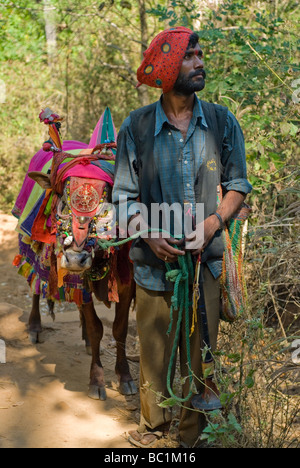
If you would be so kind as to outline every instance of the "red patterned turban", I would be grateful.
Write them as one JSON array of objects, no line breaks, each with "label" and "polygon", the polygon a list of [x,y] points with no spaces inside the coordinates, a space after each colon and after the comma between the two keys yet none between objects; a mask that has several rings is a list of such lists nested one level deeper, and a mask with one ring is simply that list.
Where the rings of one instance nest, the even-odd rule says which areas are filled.
[{"label": "red patterned turban", "polygon": [[138,86],[142,84],[146,84],[151,87],[162,88],[164,93],[166,93],[172,90],[179,74],[186,51],[189,43],[190,37],[194,31],[184,27],[178,27],[163,31],[154,38],[149,47],[144,53],[144,58],[137,72],[137,77],[139,82]]}]

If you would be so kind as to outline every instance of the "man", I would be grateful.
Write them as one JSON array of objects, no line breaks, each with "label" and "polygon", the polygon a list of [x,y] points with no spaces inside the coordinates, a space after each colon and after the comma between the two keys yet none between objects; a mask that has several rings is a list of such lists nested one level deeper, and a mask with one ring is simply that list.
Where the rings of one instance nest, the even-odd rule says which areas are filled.
[{"label": "man", "polygon": [[[133,213],[130,209],[138,199],[149,209],[155,204],[179,204],[182,209],[188,204],[197,224],[194,231],[185,235],[186,246],[172,236],[154,235],[143,238],[134,243],[131,252],[137,289],[137,325],[140,342],[140,377],[141,423],[137,430],[130,433],[129,441],[140,447],[150,447],[160,437],[168,431],[172,417],[171,412],[157,405],[157,395],[169,396],[166,384],[167,374],[175,331],[167,336],[170,319],[170,309],[173,286],[166,280],[166,263],[173,263],[186,253],[187,247],[195,257],[201,253],[204,266],[203,284],[211,347],[216,349],[220,307],[220,289],[219,280],[222,265],[223,245],[220,233],[224,223],[235,213],[251,190],[251,186],[247,180],[243,133],[235,117],[224,108],[199,101],[195,93],[204,89],[206,73],[204,69],[203,54],[198,43],[198,36],[187,28],[179,27],[161,32],[152,42],[137,73],[139,83],[163,89],[163,94],[158,102],[133,112],[124,122],[119,134],[113,199],[119,214],[119,222],[124,225],[124,215],[133,224],[140,224],[141,229],[157,227],[140,210]],[[184,446],[191,447],[197,444],[201,429],[201,414],[190,410],[191,403],[187,402],[181,412],[179,427],[180,442]],[[190,338],[192,369],[196,377],[201,378],[201,354],[198,327]],[[181,376],[185,381],[183,395],[188,395],[189,388],[186,344],[181,333],[180,352]],[[204,203],[204,222],[196,218],[196,205]],[[217,205],[217,189],[221,182],[224,195],[223,200]],[[195,384],[199,389],[199,381],[195,378]],[[126,200],[128,210],[124,210]]]}]

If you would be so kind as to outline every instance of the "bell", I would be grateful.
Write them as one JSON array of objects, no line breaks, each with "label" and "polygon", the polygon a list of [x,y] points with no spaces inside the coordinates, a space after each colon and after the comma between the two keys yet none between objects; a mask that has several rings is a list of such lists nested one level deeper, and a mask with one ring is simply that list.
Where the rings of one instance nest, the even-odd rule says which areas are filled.
[{"label": "bell", "polygon": [[89,218],[83,216],[79,216],[78,218],[78,222],[81,224],[85,224],[88,220]]},{"label": "bell", "polygon": [[65,247],[66,246],[70,246],[73,242],[73,236],[70,236],[66,237],[66,238],[64,242]]}]

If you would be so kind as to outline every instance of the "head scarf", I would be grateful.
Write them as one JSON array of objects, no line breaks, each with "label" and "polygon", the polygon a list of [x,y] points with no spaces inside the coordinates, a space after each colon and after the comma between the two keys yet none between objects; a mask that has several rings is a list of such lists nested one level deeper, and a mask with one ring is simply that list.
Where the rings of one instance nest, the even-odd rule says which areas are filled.
[{"label": "head scarf", "polygon": [[189,43],[190,37],[194,31],[184,27],[178,27],[163,31],[154,38],[149,47],[144,53],[144,58],[137,72],[137,77],[139,82],[138,86],[142,84],[146,84],[151,87],[162,88],[164,93],[171,91],[178,77],[185,54]]}]

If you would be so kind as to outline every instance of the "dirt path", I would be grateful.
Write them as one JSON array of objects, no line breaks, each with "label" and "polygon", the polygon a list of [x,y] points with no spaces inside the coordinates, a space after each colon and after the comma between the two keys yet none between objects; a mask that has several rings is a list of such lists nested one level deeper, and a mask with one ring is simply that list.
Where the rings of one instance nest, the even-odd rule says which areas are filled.
[{"label": "dirt path", "polygon": [[[17,237],[14,231],[16,223],[14,218],[0,213],[0,340],[4,340],[6,347],[6,364],[0,364],[0,448],[130,448],[125,435],[130,430],[136,428],[136,423],[139,419],[139,397],[122,397],[117,391],[117,380],[114,373],[115,357],[115,349],[112,341],[111,328],[113,317],[113,311],[98,303],[96,309],[105,326],[102,361],[106,372],[107,392],[108,397],[106,402],[94,401],[87,397],[87,388],[89,376],[90,357],[86,353],[82,340],[77,309],[72,305],[66,304],[56,310],[56,321],[45,315],[47,309],[45,300],[42,304],[44,332],[44,343],[33,346],[29,343],[26,327],[31,305],[31,296],[25,280],[17,274],[16,270],[11,264],[17,249]],[[136,334],[134,312],[131,311],[128,342],[128,355],[136,355]],[[138,381],[138,363],[132,361],[130,365],[133,377]]]}]

